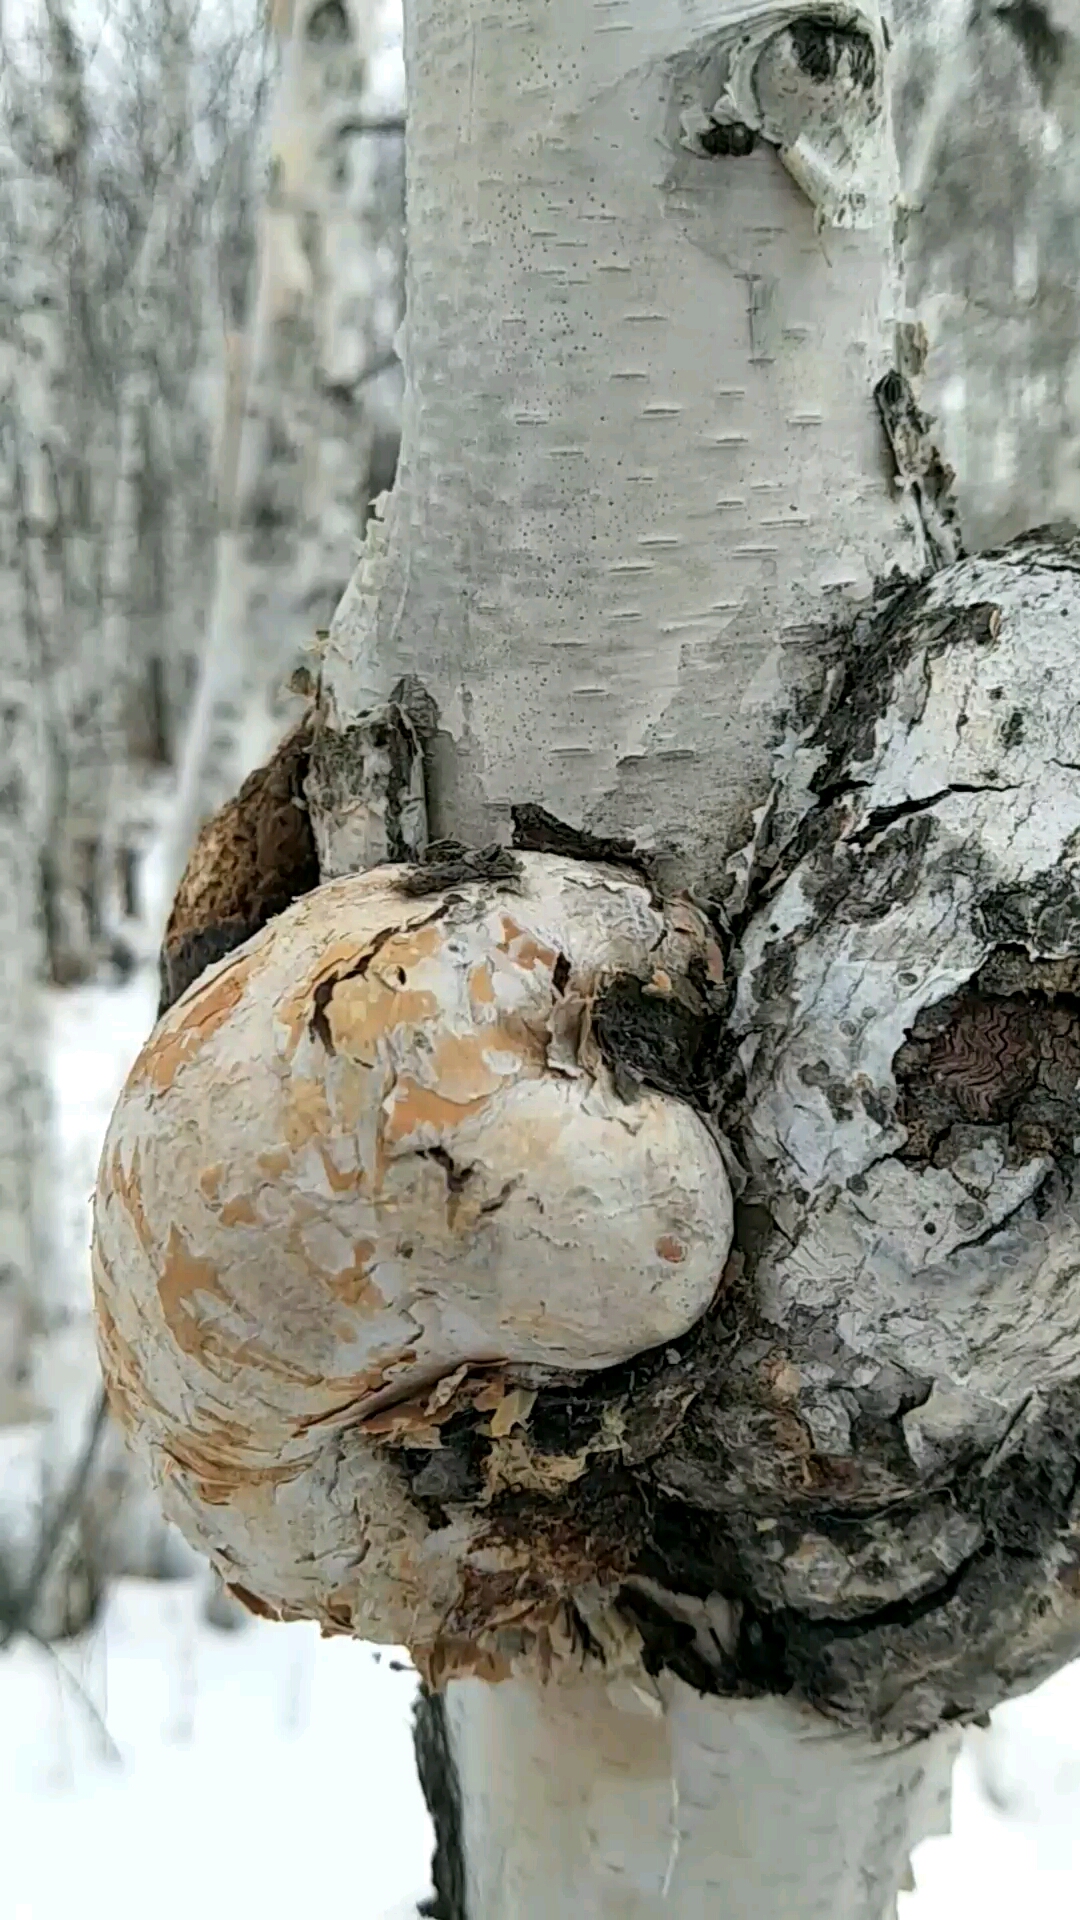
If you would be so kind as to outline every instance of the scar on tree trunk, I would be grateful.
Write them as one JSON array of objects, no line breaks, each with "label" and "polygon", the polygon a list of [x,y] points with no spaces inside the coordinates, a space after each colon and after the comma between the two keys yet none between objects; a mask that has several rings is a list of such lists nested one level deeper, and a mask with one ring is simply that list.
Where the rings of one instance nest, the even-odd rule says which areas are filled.
[{"label": "scar on tree trunk", "polygon": [[467,1920],[466,1883],[460,1787],[453,1756],[444,1697],[422,1685],[415,1704],[413,1718],[414,1748],[421,1787],[436,1835],[431,1867],[433,1896],[421,1904],[419,1911],[430,1920]]}]

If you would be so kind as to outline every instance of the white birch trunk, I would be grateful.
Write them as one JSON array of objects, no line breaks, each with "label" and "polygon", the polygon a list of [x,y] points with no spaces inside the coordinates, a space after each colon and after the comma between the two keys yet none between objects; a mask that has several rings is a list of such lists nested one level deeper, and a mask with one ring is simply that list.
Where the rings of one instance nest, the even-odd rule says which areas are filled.
[{"label": "white birch trunk", "polygon": [[463,1821],[468,1920],[548,1920],[557,1913],[594,1920],[847,1920],[893,1920],[896,1888],[910,1882],[908,1857],[914,1841],[947,1830],[952,1761],[959,1739],[889,1748],[775,1700],[720,1702],[705,1699],[677,1679],[613,1701],[600,1676],[560,1672],[546,1685],[463,1681],[450,1688],[448,1715],[457,1765],[466,1790]]},{"label": "white birch trunk", "polygon": [[40,863],[46,814],[46,765],[41,676],[27,648],[24,558],[17,545],[21,521],[20,443],[12,387],[16,368],[0,359],[0,619],[4,700],[0,747],[0,913],[2,917],[3,992],[0,996],[0,1313],[0,1425],[16,1424],[35,1416],[31,1375],[32,1339],[40,1321],[48,1204],[47,1071],[41,997],[43,946],[40,907]]},{"label": "white birch trunk", "polygon": [[721,88],[714,48],[739,22],[781,20],[785,8],[637,0],[597,27],[577,5],[512,3],[493,16],[425,0],[407,10],[409,114],[408,386],[400,476],[388,510],[385,557],[373,548],[335,620],[323,667],[333,725],[342,729],[410,672],[440,704],[430,828],[478,842],[508,836],[510,805],[537,800],[575,825],[625,834],[672,856],[673,870],[700,883],[764,796],[773,719],[815,675],[817,642],[894,565],[917,571],[925,556],[908,502],[890,486],[884,441],[869,395],[896,360],[901,293],[887,214],[894,159],[882,127],[859,161],[861,186],[878,190],[877,217],[862,230],[817,229],[815,210],[766,143],[744,158],[708,158],[693,147]]},{"label": "white birch trunk", "polygon": [[98,786],[104,907],[115,924],[121,904],[116,897],[118,849],[123,839],[120,815],[127,801],[119,781],[124,761],[124,700],[132,664],[132,612],[140,546],[140,522],[151,411],[158,393],[155,359],[166,318],[182,215],[192,190],[191,63],[190,24],[174,20],[164,26],[161,60],[163,97],[158,102],[157,170],[144,229],[132,273],[131,300],[133,323],[117,403],[117,439],[112,499],[103,564],[103,601],[95,669],[101,691],[97,711],[97,764],[91,769]]},{"label": "white birch trunk", "polygon": [[277,12],[281,69],[270,140],[271,187],[261,216],[255,302],[250,329],[233,357],[219,486],[220,522],[214,598],[207,627],[201,676],[182,761],[168,866],[175,883],[196,831],[267,752],[278,730],[268,697],[329,617],[353,566],[366,503],[365,483],[376,428],[366,381],[394,335],[398,237],[387,229],[382,134],[362,131],[387,106],[369,80],[378,27],[375,0],[353,0],[351,7],[305,1]]},{"label": "white birch trunk", "polygon": [[9,320],[0,347],[0,613],[3,701],[0,755],[4,984],[0,1046],[0,1272],[0,1424],[11,1425],[40,1416],[32,1375],[33,1343],[48,1313],[52,1147],[49,1128],[48,1071],[42,989],[46,963],[46,923],[42,889],[57,732],[54,676],[66,635],[63,546],[59,526],[64,450],[65,346],[63,232],[68,206],[66,169],[78,139],[66,71],[57,64],[42,99],[31,101],[16,65],[6,69],[0,104],[30,150],[30,164],[18,143],[9,147],[9,126],[0,127],[0,216],[4,237],[4,291]]},{"label": "white birch trunk", "polygon": [[[877,125],[845,180],[871,198],[858,227],[838,229],[828,199],[816,210],[767,143],[742,158],[703,155],[699,138],[719,93],[717,51],[726,30],[782,26],[791,8],[635,0],[598,19],[571,0],[490,9],[422,0],[406,9],[409,104],[408,377],[400,474],[386,517],[334,622],[322,669],[329,723],[342,732],[412,674],[439,704],[439,730],[428,752],[429,831],[477,845],[509,837],[513,804],[536,801],[574,826],[632,837],[670,879],[716,895],[724,860],[767,793],[775,722],[820,680],[819,644],[894,566],[909,574],[938,559],[909,497],[894,487],[872,393],[903,351],[901,283],[889,218],[896,177],[888,125]],[[449,1717],[462,1788],[468,1920],[723,1915],[725,1920],[879,1920],[891,1913],[912,1845],[943,1822],[954,1743],[949,1736],[896,1751],[769,1702],[706,1701],[674,1681],[655,1719],[615,1706],[596,1677],[563,1675],[557,1685],[450,1683]],[[356,864],[347,814],[320,834],[325,872]]]}]

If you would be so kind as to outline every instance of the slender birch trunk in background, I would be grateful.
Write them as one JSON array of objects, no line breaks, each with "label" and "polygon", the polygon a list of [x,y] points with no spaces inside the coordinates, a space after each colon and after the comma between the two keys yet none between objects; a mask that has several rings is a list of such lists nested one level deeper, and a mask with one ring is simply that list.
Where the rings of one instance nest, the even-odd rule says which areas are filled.
[{"label": "slender birch trunk in background", "polygon": [[4,699],[0,745],[0,788],[3,794],[0,908],[3,918],[3,993],[0,997],[0,1373],[0,1424],[11,1425],[33,1417],[31,1366],[32,1340],[40,1318],[48,1201],[47,1072],[40,990],[44,953],[40,903],[40,869],[47,800],[42,676],[27,646],[24,557],[18,545],[22,518],[22,447],[12,390],[19,367],[0,350],[0,617]]},{"label": "slender birch trunk in background", "polygon": [[[961,557],[951,481],[917,391],[928,343],[904,288],[904,206],[890,112],[894,38],[875,1],[513,0],[409,0],[406,387],[400,472],[323,646],[306,789],[322,884],[188,990],[149,1041],[115,1113],[98,1180],[95,1256],[101,1350],[118,1415],[152,1464],[167,1509],[254,1611],[409,1643],[429,1686],[417,1729],[445,1920],[887,1920],[916,1842],[942,1827],[958,1730],[1080,1647],[1080,1291],[1075,1260],[1080,1064],[1080,707],[1074,682],[1080,541],[1047,531],[981,560]],[[205,908],[234,855],[225,828],[203,840],[178,902]],[[222,954],[210,911],[186,931]]]},{"label": "slender birch trunk in background", "polygon": [[[47,958],[43,876],[55,766],[56,671],[67,631],[61,496],[66,466],[64,435],[65,365],[64,260],[72,168],[81,134],[76,93],[63,58],[48,67],[49,83],[40,97],[6,56],[0,137],[0,223],[3,257],[0,298],[0,581],[4,700],[0,766],[3,830],[4,995],[0,1052],[3,1146],[0,1150],[0,1267],[0,1420],[13,1426],[41,1415],[33,1383],[33,1342],[49,1313],[55,1276],[49,1250],[54,1158],[48,1123],[48,1064],[41,992]],[[49,16],[52,40],[61,57],[70,52],[61,16]],[[10,1545],[10,1514],[4,1514],[5,1545]]]},{"label": "slender birch trunk in background", "polygon": [[131,670],[131,634],[152,409],[159,397],[160,377],[157,365],[182,243],[182,222],[192,198],[195,165],[192,88],[194,12],[181,6],[166,7],[161,27],[160,96],[153,102],[157,117],[152,192],[131,276],[132,329],[118,391],[115,471],[103,566],[103,601],[99,634],[98,765],[91,769],[99,787],[102,828],[100,870],[109,877],[102,894],[114,922],[124,903],[117,898],[122,796],[118,782],[125,764],[124,703]]},{"label": "slender birch trunk in background", "polygon": [[253,319],[239,350],[223,449],[215,594],[206,635],[203,666],[181,771],[169,866],[175,881],[196,830],[267,751],[275,731],[267,696],[330,616],[353,565],[365,518],[366,487],[380,413],[371,404],[370,380],[393,378],[384,365],[396,325],[398,234],[394,231],[393,156],[400,145],[372,88],[370,68],[378,44],[375,0],[360,0],[348,9],[334,0],[309,0],[276,10],[280,71],[270,144],[270,187],[261,218]]}]

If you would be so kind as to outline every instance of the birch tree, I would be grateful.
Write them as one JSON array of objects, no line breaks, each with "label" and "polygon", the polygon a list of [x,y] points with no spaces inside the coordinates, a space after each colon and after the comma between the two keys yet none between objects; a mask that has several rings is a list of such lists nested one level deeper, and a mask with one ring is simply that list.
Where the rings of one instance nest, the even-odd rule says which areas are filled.
[{"label": "birch tree", "polygon": [[376,0],[298,2],[278,8],[273,21],[279,74],[269,138],[269,189],[260,215],[256,288],[250,324],[237,339],[220,463],[221,528],[217,545],[215,591],[171,834],[171,878],[181,870],[195,831],[265,753],[279,727],[268,695],[286,679],[315,631],[325,627],[352,570],[382,440],[396,427],[398,371],[391,347],[399,316],[401,188],[399,101],[376,69],[386,26]]},{"label": "birch tree", "polygon": [[[27,93],[12,62],[5,57],[0,97],[0,583],[4,695],[0,764],[3,821],[4,1005],[0,1029],[0,1088],[3,1104],[0,1192],[2,1259],[0,1267],[0,1425],[15,1430],[41,1414],[33,1373],[33,1343],[44,1322],[53,1274],[50,1227],[52,1200],[46,1040],[40,987],[47,943],[41,876],[48,843],[51,745],[54,727],[50,674],[62,625],[63,567],[56,533],[64,452],[56,402],[63,385],[64,329],[62,292],[67,168],[77,150],[80,132],[70,90],[62,83],[39,100]],[[10,1577],[10,1514],[4,1510],[0,1581]],[[63,52],[63,23],[53,22]]]},{"label": "birch tree", "polygon": [[[1079,1307],[1074,1249],[1079,714],[1072,659],[1080,546],[1052,529],[973,560],[962,557],[950,476],[918,394],[929,342],[904,277],[907,228],[889,98],[904,40],[870,0],[802,9],[783,0],[515,0],[499,9],[415,0],[405,8],[409,108],[407,382],[399,478],[328,633],[302,753],[311,836],[303,842],[271,773],[253,790],[287,907],[195,981],[151,1035],[116,1111],[99,1171],[94,1252],[101,1352],[117,1415],[155,1474],[167,1509],[254,1611],[409,1644],[428,1685],[418,1749],[438,1831],[437,1901],[451,1920],[550,1916],[885,1920],[916,1842],[942,1826],[958,1729],[1077,1651]],[[220,902],[243,869],[232,814],[205,831],[177,896],[194,950],[222,953]],[[321,885],[296,879],[315,849]]]}]

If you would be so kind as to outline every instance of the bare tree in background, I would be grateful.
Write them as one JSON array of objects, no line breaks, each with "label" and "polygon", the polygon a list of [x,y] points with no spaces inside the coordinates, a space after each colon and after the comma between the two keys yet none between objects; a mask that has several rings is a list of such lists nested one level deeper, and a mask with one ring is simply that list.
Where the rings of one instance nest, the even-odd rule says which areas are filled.
[{"label": "bare tree in background", "polygon": [[[50,1634],[78,1628],[95,1607],[103,1578],[120,1568],[153,1573],[181,1560],[114,1437],[99,1430],[83,1245],[67,1246],[56,1222],[69,1212],[47,1114],[48,1044],[42,983],[74,988],[124,959],[122,932],[141,906],[137,864],[153,818],[146,775],[174,754],[197,663],[217,535],[211,475],[228,326],[245,299],[266,69],[256,13],[134,4],[76,20],[62,0],[48,0],[4,24],[0,103],[0,406],[3,446],[4,695],[3,791],[8,794],[7,977],[0,1058],[4,1099],[3,1423],[7,1427],[0,1560],[23,1623]],[[40,1552],[73,1479],[82,1494],[40,1567]],[[92,1473],[77,1467],[89,1433],[94,1435]]]},{"label": "bare tree in background", "polygon": [[283,720],[268,698],[329,618],[350,575],[371,499],[391,477],[396,456],[399,375],[391,346],[400,319],[403,168],[399,94],[377,71],[387,37],[387,8],[374,0],[305,0],[274,15],[280,71],[271,124],[268,191],[260,216],[256,289],[250,322],[234,341],[221,477],[221,527],[199,688],[180,778],[169,866],[175,881],[196,830],[263,755]]}]

